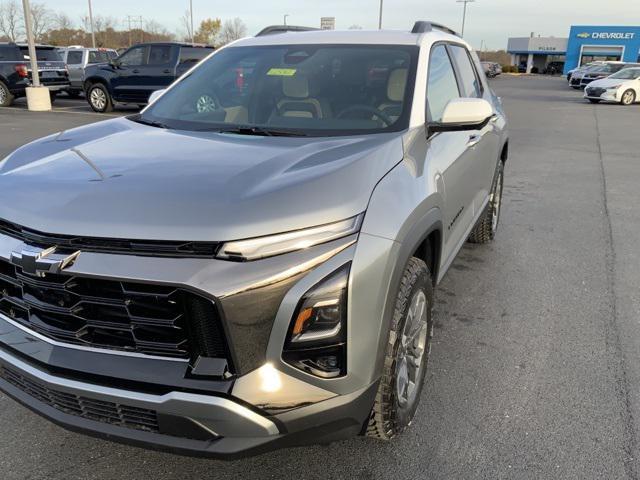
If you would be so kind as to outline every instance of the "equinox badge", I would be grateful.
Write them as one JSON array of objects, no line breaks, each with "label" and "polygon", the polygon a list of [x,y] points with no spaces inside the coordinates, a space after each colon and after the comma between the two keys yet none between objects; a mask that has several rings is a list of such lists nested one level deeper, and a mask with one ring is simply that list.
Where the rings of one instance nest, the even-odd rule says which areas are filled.
[{"label": "equinox badge", "polygon": [[39,277],[43,277],[48,273],[59,273],[64,269],[72,264],[79,255],[80,251],[68,255],[56,254],[56,247],[52,247],[47,249],[39,249],[36,247],[26,246],[21,252],[12,252],[10,258],[11,263],[21,268],[25,274],[34,275]]}]

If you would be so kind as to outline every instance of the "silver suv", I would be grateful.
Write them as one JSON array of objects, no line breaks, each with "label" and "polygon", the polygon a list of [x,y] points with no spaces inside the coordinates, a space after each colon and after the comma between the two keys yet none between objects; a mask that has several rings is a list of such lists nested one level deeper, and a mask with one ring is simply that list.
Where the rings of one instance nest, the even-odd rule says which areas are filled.
[{"label": "silver suv", "polygon": [[100,48],[88,48],[76,46],[57,49],[66,64],[69,73],[70,87],[67,91],[68,95],[74,98],[79,97],[83,91],[83,87],[85,75],[85,68],[90,65],[107,63],[119,56],[116,51],[112,49]]},{"label": "silver suv", "polygon": [[229,458],[286,446],[330,441],[361,434],[388,440],[408,428],[420,400],[432,337],[434,290],[466,240],[482,244],[494,239],[498,225],[508,140],[504,112],[470,46],[451,30],[429,22],[418,22],[411,32],[318,31],[270,34],[237,41],[213,53],[159,96],[141,113],[61,132],[21,147],[0,164],[0,388],[12,397],[62,426],[144,446]]}]

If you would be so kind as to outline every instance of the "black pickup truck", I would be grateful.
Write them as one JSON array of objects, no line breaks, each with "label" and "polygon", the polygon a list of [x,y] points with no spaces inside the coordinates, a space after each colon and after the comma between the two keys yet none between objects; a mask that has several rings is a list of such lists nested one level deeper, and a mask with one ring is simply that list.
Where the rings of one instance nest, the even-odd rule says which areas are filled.
[{"label": "black pickup truck", "polygon": [[108,63],[89,66],[85,69],[84,89],[88,103],[94,111],[101,113],[111,111],[116,102],[143,105],[147,103],[150,95],[153,91],[165,88],[213,51],[213,47],[175,42],[141,44],[133,46]]},{"label": "black pickup truck", "polygon": [[[32,74],[29,54],[27,45],[12,43],[0,43],[0,107],[10,106],[15,98],[25,96],[25,90],[32,82],[31,78]],[[38,62],[38,68],[41,84],[49,88],[52,100],[54,100],[58,92],[69,88],[69,79],[66,67],[55,47],[51,46],[37,45],[36,50],[36,55]]]},{"label": "black pickup truck", "polygon": [[89,66],[85,70],[84,89],[88,103],[94,111],[102,113],[111,111],[116,102],[143,105],[149,101],[149,97],[154,91],[165,88],[213,51],[213,47],[175,42],[158,42],[135,45],[124,52],[117,58],[107,63]]}]

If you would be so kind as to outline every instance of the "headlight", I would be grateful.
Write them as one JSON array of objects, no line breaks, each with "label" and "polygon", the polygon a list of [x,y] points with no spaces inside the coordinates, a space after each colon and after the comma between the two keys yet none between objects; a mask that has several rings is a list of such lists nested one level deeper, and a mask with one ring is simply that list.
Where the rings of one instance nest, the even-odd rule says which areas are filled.
[{"label": "headlight", "polygon": [[605,89],[607,90],[616,90],[620,88],[622,86],[620,85],[616,85],[614,86],[610,86]]},{"label": "headlight", "polygon": [[273,256],[307,248],[334,240],[354,234],[358,232],[362,223],[363,213],[349,219],[333,223],[295,231],[250,239],[227,242],[223,244],[217,256],[217,258],[240,261],[250,261]]},{"label": "headlight", "polygon": [[346,374],[346,364],[347,292],[350,264],[346,264],[326,277],[304,294],[296,309],[289,328],[283,351],[283,360],[293,366],[314,375],[324,378],[333,378]]}]

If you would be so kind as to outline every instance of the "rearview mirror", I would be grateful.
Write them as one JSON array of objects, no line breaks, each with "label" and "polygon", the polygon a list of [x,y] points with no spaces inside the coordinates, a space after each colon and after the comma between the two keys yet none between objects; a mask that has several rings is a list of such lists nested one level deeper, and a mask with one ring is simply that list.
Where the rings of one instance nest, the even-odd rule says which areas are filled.
[{"label": "rearview mirror", "polygon": [[441,121],[429,123],[429,132],[436,132],[476,130],[482,129],[490,120],[494,114],[492,105],[487,101],[483,99],[469,98],[460,98],[449,101],[445,109]]},{"label": "rearview mirror", "polygon": [[160,97],[166,90],[167,89],[161,89],[152,92],[149,98],[148,103],[149,104],[153,103],[156,99]]}]

